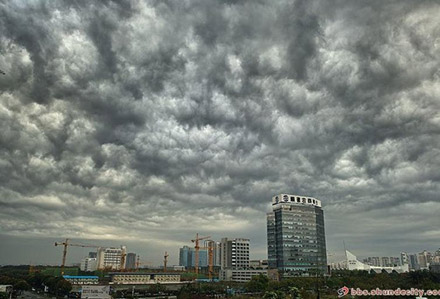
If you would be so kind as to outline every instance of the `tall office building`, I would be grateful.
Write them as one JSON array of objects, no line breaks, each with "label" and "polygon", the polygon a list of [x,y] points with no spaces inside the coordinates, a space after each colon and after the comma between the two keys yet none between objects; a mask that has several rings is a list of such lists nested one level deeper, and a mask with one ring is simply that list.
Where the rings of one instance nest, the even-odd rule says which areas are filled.
[{"label": "tall office building", "polygon": [[124,246],[119,247],[121,248],[108,247],[110,248],[98,248],[98,252],[97,259],[98,269],[105,269],[120,270],[125,268],[125,264],[123,261],[123,256],[126,256],[126,247]]},{"label": "tall office building", "polygon": [[183,247],[179,249],[179,266],[183,266],[187,268],[190,264],[189,264],[191,260],[190,258],[190,254],[191,248],[187,246],[183,246]]},{"label": "tall office building", "polygon": [[400,257],[401,255],[400,259],[401,265],[410,264],[409,261],[409,257],[407,253],[405,252],[401,252]]},{"label": "tall office building", "polygon": [[418,254],[418,263],[421,269],[428,269],[432,258],[432,254],[429,252],[425,250],[424,251]]},{"label": "tall office building", "polygon": [[410,254],[409,257],[409,269],[412,270],[420,270],[420,267],[418,263],[418,256],[415,254]]},{"label": "tall office building", "polygon": [[128,269],[135,269],[136,267],[136,254],[134,253],[128,253],[126,257],[126,263],[125,268]]},{"label": "tall office building", "polygon": [[324,224],[324,216],[320,200],[313,198],[304,196],[284,194],[280,194],[272,197],[272,212],[267,213],[268,263],[270,269],[278,269],[279,273],[282,277],[301,276],[310,276],[327,273],[327,265],[326,248]]},{"label": "tall office building", "polygon": [[[191,247],[185,246],[183,246],[179,251],[179,266],[183,266],[187,268],[187,269],[195,267],[195,249]],[[199,261],[198,263],[199,267],[207,267],[208,265],[208,253],[206,249],[200,249],[199,252]]]},{"label": "tall office building", "polygon": [[221,269],[249,269],[249,239],[238,238],[234,239],[222,238],[220,243],[221,251]]}]

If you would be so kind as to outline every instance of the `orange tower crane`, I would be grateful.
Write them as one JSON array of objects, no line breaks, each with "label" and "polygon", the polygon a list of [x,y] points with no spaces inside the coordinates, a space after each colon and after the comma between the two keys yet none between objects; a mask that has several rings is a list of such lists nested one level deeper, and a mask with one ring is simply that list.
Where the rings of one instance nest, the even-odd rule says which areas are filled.
[{"label": "orange tower crane", "polygon": [[215,244],[214,241],[210,240],[208,247],[209,266],[208,278],[212,281],[213,271],[213,251],[214,249],[213,244]]},{"label": "orange tower crane", "polygon": [[120,271],[124,271],[123,272],[125,271],[125,267],[126,255],[128,255],[124,252],[121,253],[120,267]]},{"label": "orange tower crane", "polygon": [[165,273],[167,270],[167,263],[169,255],[165,250],[164,259],[164,269],[163,269]]},{"label": "orange tower crane", "polygon": [[199,256],[199,249],[200,251],[199,241],[209,239],[211,238],[211,236],[201,237],[200,238],[198,233],[197,232],[196,237],[194,240],[190,240],[194,243],[195,243],[195,266],[196,280],[198,276]]},{"label": "orange tower crane", "polygon": [[150,267],[152,266],[152,262],[148,261],[146,261],[140,260],[140,256],[138,254],[136,264],[136,268],[134,269],[138,270],[142,267],[140,266],[146,266]]},{"label": "orange tower crane", "polygon": [[85,247],[95,248],[99,248],[100,246],[93,245],[79,244],[69,243],[69,239],[67,239],[63,242],[55,242],[54,246],[64,246],[63,253],[63,255],[61,267],[61,275],[64,275],[64,269],[66,260],[67,252],[67,248],[68,246]]}]

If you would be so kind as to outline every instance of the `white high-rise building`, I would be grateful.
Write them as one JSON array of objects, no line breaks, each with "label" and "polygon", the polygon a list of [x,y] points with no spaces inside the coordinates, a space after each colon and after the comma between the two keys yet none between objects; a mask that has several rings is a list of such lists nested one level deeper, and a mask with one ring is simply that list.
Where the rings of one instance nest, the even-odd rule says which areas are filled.
[{"label": "white high-rise building", "polygon": [[249,243],[250,243],[249,239],[238,238],[234,239],[222,238],[220,248],[221,246],[221,261],[220,263],[221,269],[249,269]]},{"label": "white high-rise building", "polygon": [[105,269],[118,270],[125,269],[126,246],[122,246],[119,248],[110,247],[106,248],[98,248],[98,254],[97,261],[98,269]]},{"label": "white high-rise building", "polygon": [[87,257],[83,259],[82,258],[80,267],[81,271],[90,272],[96,271],[97,269],[97,258],[91,258]]}]

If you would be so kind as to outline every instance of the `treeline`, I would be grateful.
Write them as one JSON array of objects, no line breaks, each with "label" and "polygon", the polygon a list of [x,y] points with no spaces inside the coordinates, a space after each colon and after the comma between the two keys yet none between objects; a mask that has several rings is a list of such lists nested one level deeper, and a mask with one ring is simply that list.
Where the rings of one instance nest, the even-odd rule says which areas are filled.
[{"label": "treeline", "polygon": [[29,266],[15,266],[13,267],[0,267],[0,284],[12,285],[15,292],[27,291],[33,289],[39,292],[44,292],[46,291],[54,295],[61,296],[68,295],[72,288],[71,284],[62,277],[56,277],[49,275],[45,275],[38,272],[34,273],[29,273]]},{"label": "treeline", "polygon": [[286,279],[279,281],[270,281],[266,276],[256,276],[247,284],[245,288],[248,292],[252,292],[264,298],[272,298],[276,299],[281,298],[317,298],[318,293],[321,298],[336,298],[338,289],[345,287],[364,290],[383,289],[389,289],[393,290],[400,289],[407,289],[440,290],[440,274],[427,271],[420,271],[405,273],[370,273],[366,271],[334,271],[331,277],[311,277],[305,278],[301,277]]}]

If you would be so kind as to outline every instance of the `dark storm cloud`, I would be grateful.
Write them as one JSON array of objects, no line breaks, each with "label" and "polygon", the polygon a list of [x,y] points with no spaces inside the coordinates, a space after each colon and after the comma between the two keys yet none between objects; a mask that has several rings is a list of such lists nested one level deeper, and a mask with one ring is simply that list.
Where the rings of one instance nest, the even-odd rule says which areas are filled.
[{"label": "dark storm cloud", "polygon": [[[432,1],[372,1],[368,3],[357,1],[211,1],[106,1],[95,3],[84,1],[46,2],[0,1],[0,68],[7,73],[0,78],[1,101],[0,112],[0,225],[3,235],[15,244],[23,235],[36,238],[51,236],[105,240],[118,244],[143,239],[153,251],[174,251],[197,231],[219,238],[223,236],[252,236],[257,256],[264,257],[265,229],[264,213],[273,194],[284,192],[310,195],[322,199],[325,206],[329,248],[336,251],[342,239],[365,249],[360,255],[377,248],[376,241],[385,244],[384,254],[394,254],[399,250],[422,250],[416,245],[425,241],[430,247],[438,237],[432,212],[439,210],[440,120],[438,43],[440,27],[436,19],[440,8]],[[401,225],[402,211],[411,220]],[[383,241],[390,234],[396,242]]]}]

